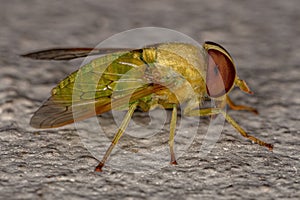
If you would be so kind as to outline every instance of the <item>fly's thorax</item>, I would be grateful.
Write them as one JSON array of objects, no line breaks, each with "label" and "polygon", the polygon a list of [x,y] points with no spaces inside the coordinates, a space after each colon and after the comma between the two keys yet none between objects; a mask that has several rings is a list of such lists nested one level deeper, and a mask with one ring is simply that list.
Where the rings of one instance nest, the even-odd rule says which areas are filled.
[{"label": "fly's thorax", "polygon": [[202,98],[200,94],[195,93],[195,92],[191,86],[186,82],[181,82],[181,84],[173,85],[172,86],[164,90],[157,91],[153,96],[153,98],[158,99],[161,104],[175,104],[179,105],[180,104],[184,104],[192,100],[193,102],[197,102],[201,101]]},{"label": "fly's thorax", "polygon": [[148,64],[155,63],[157,58],[157,49],[154,47],[150,47],[152,48],[144,48],[142,54],[142,58],[144,62]]},{"label": "fly's thorax", "polygon": [[[194,45],[185,43],[167,43],[158,46],[158,52],[160,52],[171,53],[177,57],[181,57],[186,62],[182,64],[183,69],[190,67],[195,69],[196,70],[197,70],[200,75],[204,80],[206,79],[207,61],[208,56],[206,51],[201,47],[198,47]],[[163,57],[159,55],[158,55],[157,57]]]},{"label": "fly's thorax", "polygon": [[156,94],[160,100],[166,103],[173,103],[180,104],[190,100],[191,99],[195,99],[195,101],[199,101],[206,93],[205,79],[206,73],[206,55],[202,48],[199,48],[190,44],[178,43],[159,44],[156,47],[144,48],[142,54],[142,58],[146,65],[148,66],[145,72],[145,78],[150,82],[166,86],[167,90],[158,91]]},{"label": "fly's thorax", "polygon": [[169,43],[158,46],[157,51],[157,62],[161,65],[169,66],[175,72],[182,76],[182,81],[186,83],[177,91],[182,91],[182,95],[184,99],[188,99],[197,97],[198,99],[205,95],[206,91],[205,81],[206,77],[207,59],[207,53],[200,47],[195,46],[190,44],[180,43]]}]

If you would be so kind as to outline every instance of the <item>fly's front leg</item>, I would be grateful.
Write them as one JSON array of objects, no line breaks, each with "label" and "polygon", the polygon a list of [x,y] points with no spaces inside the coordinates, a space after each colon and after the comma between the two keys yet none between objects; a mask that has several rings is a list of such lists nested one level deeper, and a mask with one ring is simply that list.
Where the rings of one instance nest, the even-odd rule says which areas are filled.
[{"label": "fly's front leg", "polygon": [[107,150],[101,161],[99,163],[95,169],[95,171],[100,172],[102,171],[102,167],[103,167],[110,154],[115,146],[118,142],[121,137],[125,131],[129,123],[134,111],[136,108],[138,104],[138,102],[134,102],[129,108],[129,109],[122,122],[117,133],[115,135],[112,141],[110,146]]},{"label": "fly's front leg", "polygon": [[230,108],[234,110],[243,110],[253,112],[254,114],[258,114],[258,113],[257,109],[247,106],[241,105],[237,105],[232,101],[228,95],[226,95],[226,101]]},{"label": "fly's front leg", "polygon": [[265,143],[265,142],[258,139],[253,136],[247,134],[245,130],[240,127],[228,114],[223,111],[221,111],[225,118],[235,129],[239,131],[241,135],[245,137],[262,146],[264,146],[268,148],[270,149],[268,150],[273,150],[273,145],[268,143]]},{"label": "fly's front leg", "polygon": [[273,149],[273,145],[260,140],[257,138],[253,136],[247,134],[245,130],[238,125],[236,121],[235,121],[225,112],[222,109],[218,108],[204,108],[206,109],[192,110],[188,111],[184,114],[187,116],[210,116],[218,114],[222,114],[225,117],[226,121],[230,123],[242,136],[247,138],[260,145],[269,148],[269,150],[271,150]]}]

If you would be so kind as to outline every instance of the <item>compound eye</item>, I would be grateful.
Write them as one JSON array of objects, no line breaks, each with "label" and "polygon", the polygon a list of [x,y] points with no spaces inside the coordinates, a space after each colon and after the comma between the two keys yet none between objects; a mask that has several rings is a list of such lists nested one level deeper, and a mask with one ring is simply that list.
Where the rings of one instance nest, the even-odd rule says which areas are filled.
[{"label": "compound eye", "polygon": [[217,50],[213,49],[209,49],[208,51],[209,57],[208,69],[207,70],[206,85],[208,96],[216,98],[222,96],[228,92],[232,87],[234,84],[234,82],[236,74],[235,68],[233,62],[223,53]]}]

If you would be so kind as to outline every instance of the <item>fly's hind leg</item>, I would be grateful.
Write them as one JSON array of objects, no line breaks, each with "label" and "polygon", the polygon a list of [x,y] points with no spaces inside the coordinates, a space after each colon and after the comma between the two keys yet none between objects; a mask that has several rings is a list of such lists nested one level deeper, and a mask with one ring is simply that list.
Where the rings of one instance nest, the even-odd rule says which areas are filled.
[{"label": "fly's hind leg", "polygon": [[122,122],[117,133],[115,135],[110,145],[102,159],[97,166],[96,165],[95,171],[100,172],[102,171],[102,167],[106,164],[105,163],[113,149],[118,142],[119,140],[122,136],[125,131],[136,108],[138,104],[138,102],[136,102],[131,105],[130,105],[129,109]]},{"label": "fly's hind leg", "polygon": [[185,115],[190,116],[210,116],[218,114],[222,114],[225,117],[226,121],[230,123],[243,137],[247,138],[256,143],[262,146],[268,147],[270,151],[271,150],[273,149],[273,145],[260,140],[260,139],[257,138],[246,133],[246,131],[242,128],[226,113],[221,109],[219,108],[204,108],[206,109],[195,110],[191,110],[185,113]]}]

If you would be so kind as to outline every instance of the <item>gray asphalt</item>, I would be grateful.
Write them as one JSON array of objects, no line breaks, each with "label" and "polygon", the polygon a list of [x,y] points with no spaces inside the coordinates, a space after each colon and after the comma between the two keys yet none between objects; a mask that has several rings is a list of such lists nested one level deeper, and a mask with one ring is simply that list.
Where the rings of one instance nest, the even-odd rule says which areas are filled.
[{"label": "gray asphalt", "polygon": [[[227,1],[208,0],[200,1],[195,0],[137,1],[102,1],[90,0],[40,1],[34,0],[20,1],[14,0],[8,1],[0,0],[0,144],[1,152],[0,179],[0,199],[300,199],[299,171],[300,167],[299,144],[300,78],[300,41],[299,36],[300,4],[298,0],[248,1],[231,0]],[[220,138],[210,153],[204,157],[200,156],[201,137],[196,137],[191,145],[180,158],[177,166],[166,165],[160,169],[152,172],[134,173],[135,166],[126,166],[126,161],[120,161],[127,169],[114,168],[111,164],[105,167],[103,173],[97,173],[93,171],[98,162],[88,150],[72,125],[57,129],[39,130],[31,128],[28,124],[33,113],[50,94],[51,88],[67,75],[78,67],[78,62],[59,62],[37,61],[22,58],[18,55],[35,50],[53,47],[70,47],[83,46],[92,47],[114,34],[131,29],[145,26],[164,27],[184,33],[200,43],[206,40],[214,41],[223,45],[229,50],[237,65],[239,76],[248,82],[255,94],[251,96],[235,90],[230,95],[235,102],[255,106],[261,114],[257,116],[247,112],[228,111],[230,115],[243,127],[253,135],[275,145],[273,152],[252,143],[242,137],[227,123]],[[203,128],[198,131],[200,135],[205,132],[207,121],[203,120]]]}]

